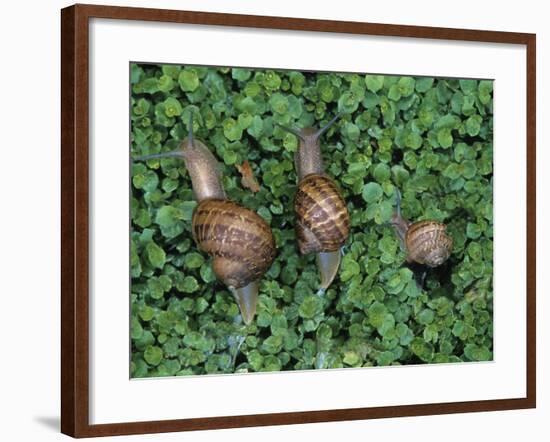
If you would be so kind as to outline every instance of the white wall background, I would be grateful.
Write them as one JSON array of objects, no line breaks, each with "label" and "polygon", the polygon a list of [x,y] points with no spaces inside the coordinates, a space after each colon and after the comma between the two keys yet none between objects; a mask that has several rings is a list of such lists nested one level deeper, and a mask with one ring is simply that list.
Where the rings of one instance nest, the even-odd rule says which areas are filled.
[{"label": "white wall background", "polygon": [[[56,441],[64,438],[59,432],[59,174],[60,8],[71,3],[58,0],[43,1],[27,1],[5,3],[0,18],[0,142],[3,170],[0,174],[0,192],[3,202],[0,212],[0,414],[0,434],[3,440]],[[550,165],[550,152],[544,148],[550,137],[543,124],[550,118],[549,60],[550,39],[544,2],[532,0],[519,2],[463,0],[456,2],[394,0],[390,2],[360,2],[356,0],[325,1],[321,2],[220,0],[94,1],[90,3],[288,16],[526,32],[537,32],[538,56],[538,202],[538,270],[538,408],[534,410],[500,412],[242,429],[110,438],[104,440],[212,441],[216,440],[265,441],[310,439],[323,440],[388,440],[457,441],[486,439],[504,441],[528,438],[533,441],[546,441],[550,433],[550,384],[546,375],[550,369],[550,338],[549,303],[544,294],[550,287],[545,250],[550,246],[549,233],[542,227],[550,225],[550,208],[543,192],[550,184],[550,176],[543,171]]]}]

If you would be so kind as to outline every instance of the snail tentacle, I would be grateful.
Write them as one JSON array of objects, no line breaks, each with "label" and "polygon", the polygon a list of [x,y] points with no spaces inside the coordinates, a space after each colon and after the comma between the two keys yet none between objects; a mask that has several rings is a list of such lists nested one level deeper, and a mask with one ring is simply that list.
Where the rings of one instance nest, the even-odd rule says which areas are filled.
[{"label": "snail tentacle", "polygon": [[315,133],[315,137],[318,139],[344,114],[342,112],[338,112],[326,125],[321,128]]},{"label": "snail tentacle", "polygon": [[285,126],[278,123],[276,123],[276,127],[277,126],[283,130],[292,134],[299,138],[302,141],[304,141],[304,137],[302,136],[301,132],[295,129],[288,127]]},{"label": "snail tentacle", "polygon": [[392,217],[389,223],[394,229],[399,239],[400,243],[401,250],[406,251],[407,249],[406,242],[405,238],[410,225],[409,221],[402,217],[401,210],[401,194],[398,188],[395,189],[396,195],[396,211]]}]

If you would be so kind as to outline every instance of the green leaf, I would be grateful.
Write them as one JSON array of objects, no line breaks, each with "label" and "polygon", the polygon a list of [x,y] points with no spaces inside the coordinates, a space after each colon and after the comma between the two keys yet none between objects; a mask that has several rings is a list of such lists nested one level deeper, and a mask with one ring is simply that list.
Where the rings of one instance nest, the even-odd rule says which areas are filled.
[{"label": "green leaf", "polygon": [[158,84],[158,89],[163,92],[167,92],[171,91],[174,87],[174,82],[171,76],[166,75],[162,75],[159,79]]},{"label": "green leaf", "polygon": [[349,255],[348,255],[342,260],[340,277],[343,282],[347,281],[356,275],[360,274],[360,267],[358,263]]},{"label": "green leaf", "polygon": [[343,93],[338,101],[338,111],[345,113],[351,113],[356,111],[361,100],[359,97],[352,92],[347,91]]},{"label": "green leaf", "polygon": [[200,268],[200,275],[203,281],[207,283],[208,283],[212,282],[216,280],[216,277],[210,265],[208,264],[203,264]]},{"label": "green leaf", "polygon": [[434,82],[434,78],[428,77],[423,77],[421,78],[417,78],[415,83],[416,91],[420,93],[424,93],[428,91],[432,86]]},{"label": "green leaf", "polygon": [[192,252],[185,255],[184,262],[185,266],[189,269],[193,269],[198,268],[202,266],[204,262],[204,258],[201,254],[194,252]]},{"label": "green leaf", "polygon": [[397,84],[393,84],[389,89],[388,94],[388,98],[391,100],[395,101],[399,101],[400,100],[402,96],[401,91],[398,85]]},{"label": "green leaf", "polygon": [[144,306],[140,309],[139,314],[140,318],[144,321],[149,321],[153,319],[155,311],[152,307],[145,305],[147,306]]},{"label": "green leaf", "polygon": [[487,361],[492,360],[492,354],[487,347],[483,346],[479,346],[474,344],[467,344],[464,348],[464,356],[471,361]]},{"label": "green leaf", "polygon": [[382,197],[383,193],[382,187],[377,182],[372,182],[367,184],[363,187],[362,196],[366,203],[372,203],[378,201]]},{"label": "green leaf", "polygon": [[197,202],[195,201],[184,201],[181,206],[181,209],[182,219],[186,221],[191,221],[194,210],[197,206]]},{"label": "green leaf", "polygon": [[413,132],[409,132],[411,133],[408,133],[405,139],[405,146],[408,147],[412,149],[417,149],[421,147],[422,145],[422,137],[418,134]]},{"label": "green leaf", "polygon": [[478,239],[481,235],[482,231],[479,225],[478,225],[474,223],[468,223],[467,226],[466,233],[468,238],[474,239]]},{"label": "green leaf", "polygon": [[282,365],[280,359],[273,355],[269,355],[265,357],[264,362],[264,367],[263,371],[280,371]]},{"label": "green leaf", "polygon": [[481,129],[482,117],[478,115],[475,115],[471,116],[467,119],[465,124],[467,133],[472,137],[478,135]]},{"label": "green leaf", "polygon": [[239,81],[244,81],[248,80],[251,76],[252,72],[248,69],[236,68],[232,68],[232,78]]},{"label": "green leaf", "polygon": [[140,323],[138,319],[132,316],[131,321],[131,326],[130,330],[131,338],[134,340],[140,339],[143,334],[143,328]]},{"label": "green leaf", "polygon": [[430,309],[424,309],[418,314],[417,318],[419,323],[425,325],[431,324],[433,321],[435,317],[434,311]]},{"label": "green leaf", "polygon": [[197,74],[195,70],[191,70],[185,69],[180,72],[178,78],[178,82],[181,89],[185,92],[192,92],[196,90],[199,86],[199,79]]},{"label": "green leaf", "polygon": [[177,79],[181,70],[181,66],[173,64],[171,65],[162,65],[161,70],[163,74],[170,77],[174,79]]},{"label": "green leaf", "polygon": [[185,293],[192,293],[198,290],[199,286],[197,280],[192,276],[186,276],[183,280],[183,281],[179,286],[178,284],[178,289]]},{"label": "green leaf", "polygon": [[300,305],[299,309],[299,313],[300,317],[307,319],[314,318],[322,312],[322,303],[321,298],[315,295],[307,295],[304,299]]},{"label": "green leaf", "polygon": [[389,222],[393,214],[394,209],[390,201],[382,201],[375,206],[374,220],[377,224],[381,225]]},{"label": "green leaf", "polygon": [[223,129],[225,137],[230,141],[237,141],[241,139],[243,130],[239,125],[233,118],[229,118],[223,121]]},{"label": "green leaf", "polygon": [[422,361],[427,362],[431,362],[434,355],[434,351],[433,346],[429,343],[425,342],[422,338],[416,337],[411,342],[409,347],[412,353],[419,357]]},{"label": "green leaf", "polygon": [[470,160],[467,160],[462,162],[462,175],[467,179],[473,179],[476,175],[477,171],[477,167],[475,162]]},{"label": "green leaf", "polygon": [[164,106],[165,112],[168,117],[172,117],[181,115],[183,111],[183,109],[178,99],[171,97],[169,97],[163,102]]},{"label": "green leaf", "polygon": [[181,212],[178,208],[171,206],[162,206],[157,212],[155,219],[155,223],[162,227],[170,227],[176,224],[180,220],[184,218]]},{"label": "green leaf", "polygon": [[369,324],[376,328],[381,327],[383,324],[385,319],[388,312],[386,306],[379,302],[375,302],[368,308],[367,312]]},{"label": "green leaf", "polygon": [[263,120],[257,115],[255,116],[254,116],[247,130],[248,133],[253,137],[258,139],[261,135],[263,131]]},{"label": "green leaf", "polygon": [[383,163],[380,163],[375,166],[373,173],[374,178],[379,182],[377,183],[382,183],[389,180],[391,175],[391,171],[389,166],[388,165]]},{"label": "green leaf", "polygon": [[267,71],[264,77],[264,79],[263,83],[266,88],[270,90],[278,90],[281,84],[281,79],[279,75],[275,72],[273,71]]},{"label": "green leaf", "polygon": [[470,94],[475,92],[477,88],[477,81],[475,80],[462,79],[460,80],[459,81],[460,87],[465,94]]},{"label": "green leaf", "polygon": [[261,370],[263,364],[264,358],[259,351],[255,350],[253,350],[247,355],[248,362],[253,370],[256,371],[260,371],[260,368]]},{"label": "green leaf", "polygon": [[287,113],[289,107],[289,103],[287,98],[283,95],[279,93],[275,93],[277,94],[273,94],[270,100],[270,104],[273,111],[274,112],[279,114],[283,114]]},{"label": "green leaf", "polygon": [[410,96],[414,91],[415,87],[415,82],[414,78],[410,77],[400,77],[397,84],[398,89],[401,96],[406,97]]},{"label": "green leaf", "polygon": [[375,93],[382,89],[382,88],[384,84],[384,76],[378,75],[366,75],[365,77],[365,81],[367,89],[374,93]]},{"label": "green leaf", "polygon": [[437,140],[440,146],[444,148],[448,148],[452,146],[453,141],[453,137],[449,128],[443,128],[438,131],[437,136]]},{"label": "green leaf", "polygon": [[262,348],[264,351],[270,354],[275,354],[279,353],[282,347],[283,341],[281,336],[271,336],[267,338],[266,338],[263,343]]},{"label": "green leaf", "polygon": [[492,98],[493,85],[493,81],[491,80],[481,80],[479,83],[478,90],[479,94],[479,98],[482,104],[487,105],[491,102]]},{"label": "green leaf", "polygon": [[139,82],[143,72],[142,68],[137,64],[135,63],[130,63],[130,82],[131,84],[135,84]]},{"label": "green leaf", "polygon": [[344,355],[343,362],[347,365],[352,366],[356,366],[361,363],[361,359],[360,357],[356,352],[352,351],[346,351]]},{"label": "green leaf", "polygon": [[162,349],[156,346],[151,346],[151,345],[146,348],[146,349],[144,353],[144,358],[145,360],[149,365],[156,366],[160,363],[163,357],[163,354]]},{"label": "green leaf", "polygon": [[154,267],[159,268],[163,268],[166,261],[166,256],[164,250],[157,245],[153,242],[149,242],[146,247],[147,255],[149,261]]}]

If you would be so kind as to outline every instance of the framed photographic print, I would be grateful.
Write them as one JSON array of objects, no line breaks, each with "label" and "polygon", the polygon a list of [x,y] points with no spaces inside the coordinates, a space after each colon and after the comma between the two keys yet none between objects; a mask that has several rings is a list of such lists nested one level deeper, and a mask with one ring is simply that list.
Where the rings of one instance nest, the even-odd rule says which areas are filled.
[{"label": "framed photographic print", "polygon": [[101,6],[76,5],[62,10],[62,432],[77,437],[208,429],[528,408],[535,406],[535,36],[531,34]]}]

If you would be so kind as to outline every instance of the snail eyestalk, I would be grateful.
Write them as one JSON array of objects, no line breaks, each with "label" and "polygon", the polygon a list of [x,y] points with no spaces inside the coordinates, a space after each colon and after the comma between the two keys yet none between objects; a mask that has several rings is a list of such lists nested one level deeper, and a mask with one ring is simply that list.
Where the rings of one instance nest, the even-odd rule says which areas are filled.
[{"label": "snail eyestalk", "polygon": [[244,322],[247,326],[252,322],[256,312],[258,294],[259,290],[259,281],[254,281],[243,287],[237,288],[229,287],[239,307]]},{"label": "snail eyestalk", "polygon": [[316,138],[320,138],[338,119],[342,116],[342,112],[339,112],[323,127],[318,130],[315,134]]},{"label": "snail eyestalk", "polygon": [[397,216],[401,217],[401,194],[398,188],[395,189],[396,195],[396,206]]},{"label": "snail eyestalk", "polygon": [[396,211],[390,220],[390,224],[394,229],[400,241],[400,245],[402,250],[406,250],[406,246],[405,239],[408,229],[410,225],[409,221],[403,218],[401,214],[401,196],[400,191],[396,188]]},{"label": "snail eyestalk", "polygon": [[283,130],[294,135],[300,139],[302,141],[304,141],[304,138],[300,132],[300,131],[287,127],[277,123],[276,126],[277,126]]},{"label": "snail eyestalk", "polygon": [[190,112],[189,120],[188,135],[188,145],[193,146],[194,137],[193,136],[193,114],[194,113]]}]

